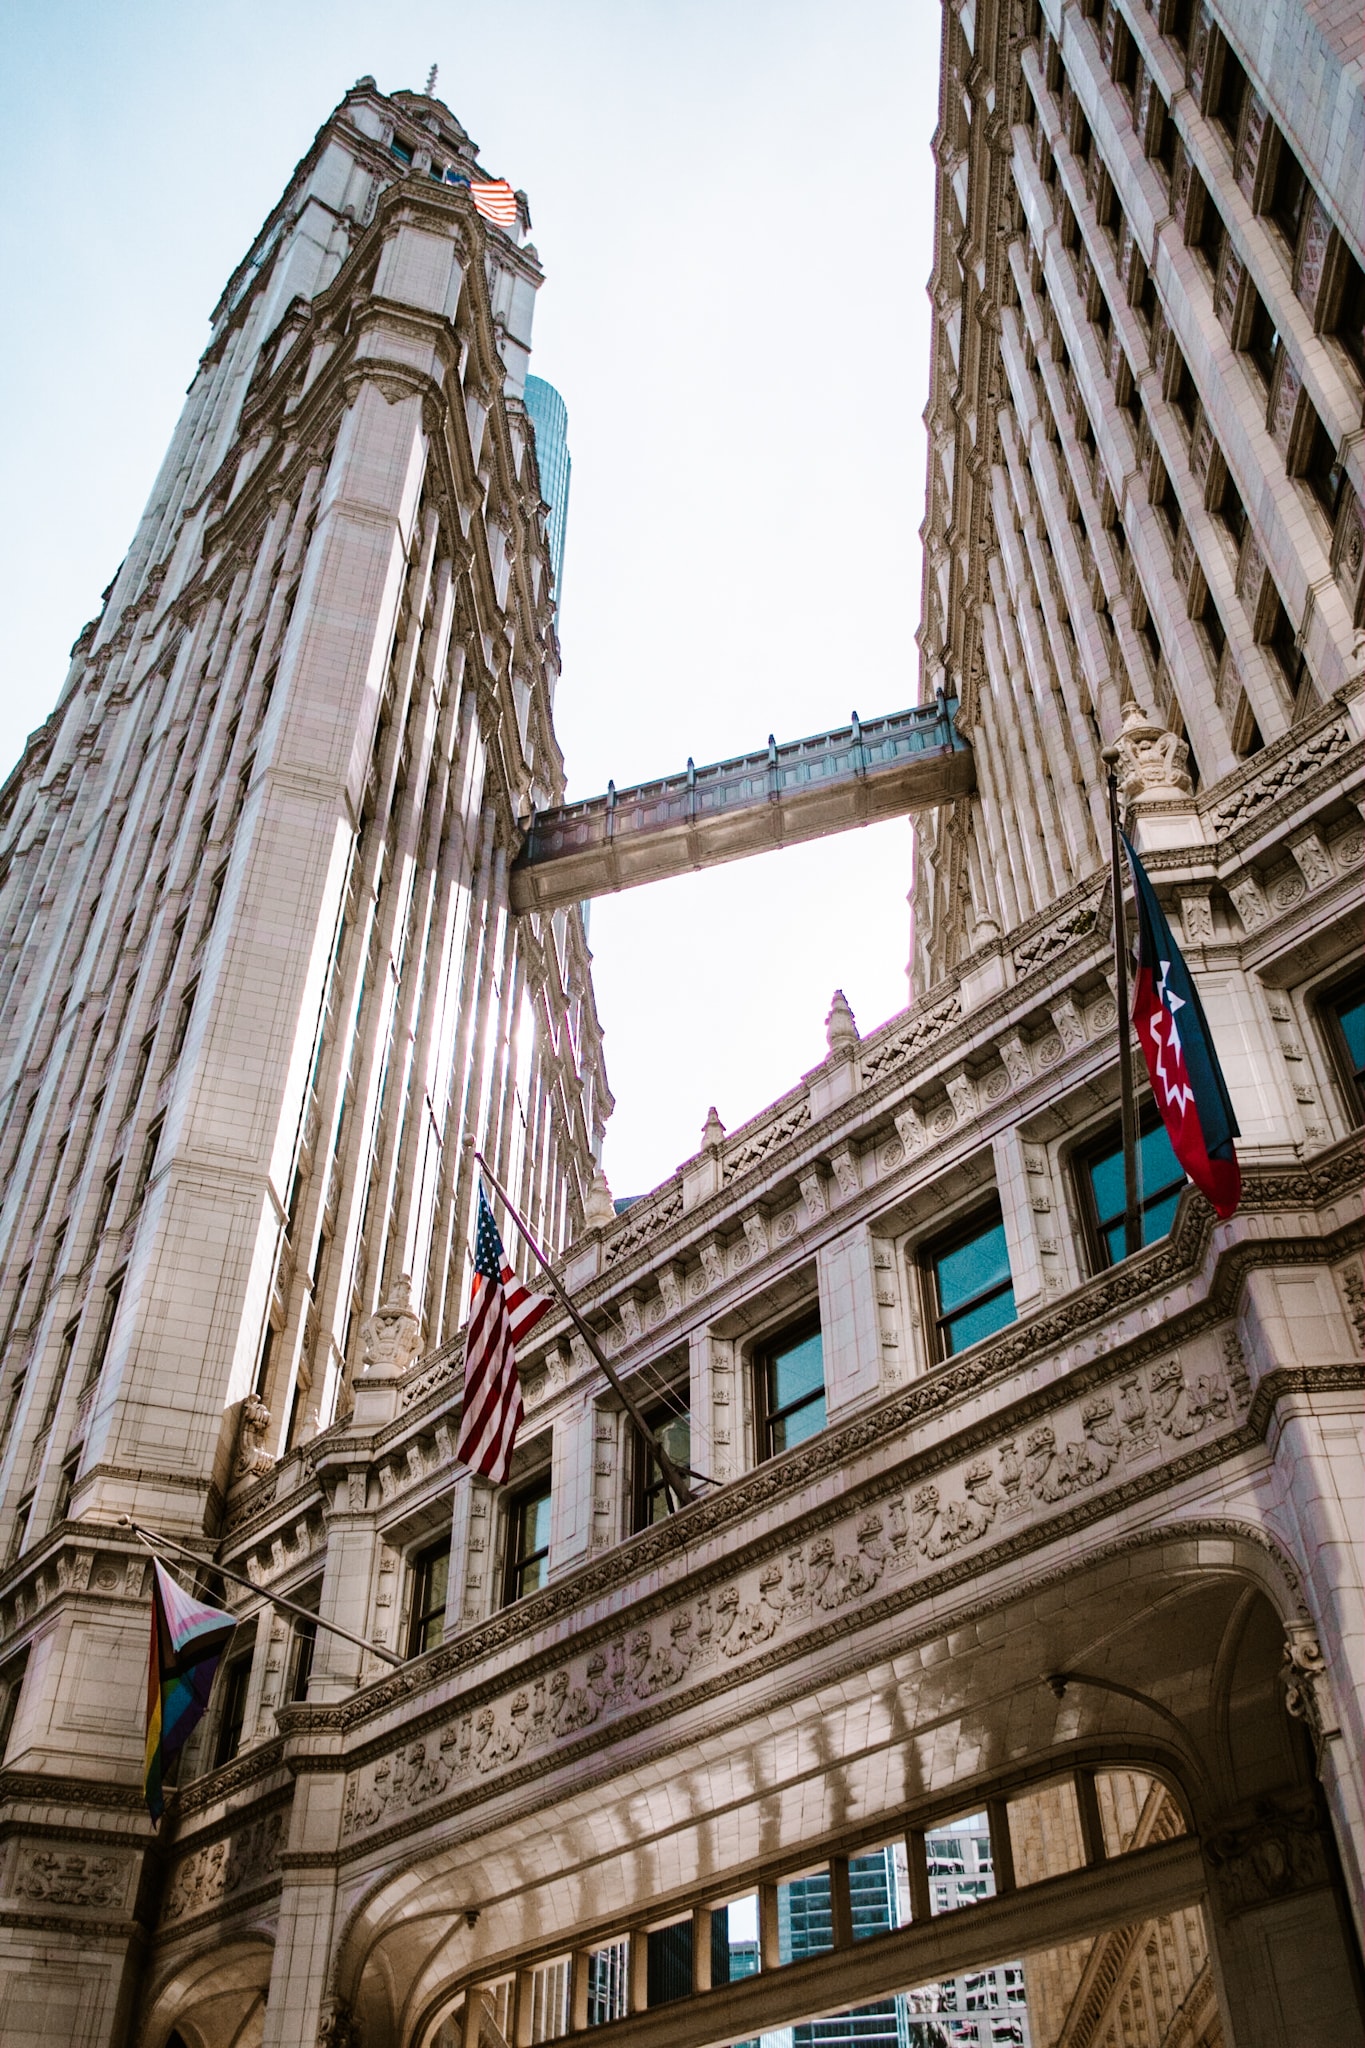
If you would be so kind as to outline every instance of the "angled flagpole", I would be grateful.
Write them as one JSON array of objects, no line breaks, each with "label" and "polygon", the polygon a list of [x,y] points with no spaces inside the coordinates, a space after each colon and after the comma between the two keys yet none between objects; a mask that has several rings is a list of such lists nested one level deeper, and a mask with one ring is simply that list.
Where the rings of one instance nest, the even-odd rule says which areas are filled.
[{"label": "angled flagpole", "polygon": [[1124,1172],[1124,1213],[1125,1257],[1131,1257],[1143,1247],[1138,1180],[1136,1105],[1132,1078],[1130,1005],[1127,946],[1119,836],[1117,764],[1120,756],[1118,747],[1106,747],[1100,757],[1106,766],[1110,839],[1110,856],[1118,1027],[1121,1126]]},{"label": "angled flagpole", "polygon": [[357,1635],[340,1625],[322,1619],[319,1615],[284,1596],[269,1593],[244,1576],[160,1533],[149,1530],[128,1516],[120,1516],[118,1525],[128,1528],[155,1556],[160,1548],[168,1549],[192,1562],[201,1570],[214,1573],[254,1594],[269,1604],[332,1634],[342,1637],[353,1645],[376,1656],[395,1668],[401,1668],[405,1659]]},{"label": "angled flagpole", "polygon": [[653,1430],[648,1425],[637,1403],[619,1378],[595,1335],[562,1286],[547,1256],[480,1151],[475,1148],[473,1155],[478,1166],[500,1199],[522,1238],[541,1268],[557,1299],[586,1343],[630,1417],[643,1442],[658,1465],[666,1488],[678,1507],[685,1505],[697,1497]]}]

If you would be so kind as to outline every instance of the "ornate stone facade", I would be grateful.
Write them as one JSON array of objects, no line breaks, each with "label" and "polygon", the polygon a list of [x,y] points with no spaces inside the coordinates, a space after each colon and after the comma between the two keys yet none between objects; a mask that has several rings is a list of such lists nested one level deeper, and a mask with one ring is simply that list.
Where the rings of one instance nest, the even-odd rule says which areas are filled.
[{"label": "ornate stone facade", "polygon": [[[523,2048],[603,2024],[618,2048],[738,2042],[1021,1958],[1027,2010],[952,2014],[957,2041],[1227,2048],[1354,2043],[1362,1864],[1360,1095],[1347,1055],[1361,901],[1362,675],[1352,624],[1360,550],[1330,549],[1305,405],[1334,440],[1341,521],[1361,497],[1357,359],[1334,327],[1362,255],[1341,198],[1365,140],[1358,75],[1326,10],[1048,5],[946,10],[922,693],[959,697],[978,784],[923,831],[912,1007],[865,1037],[836,991],[823,1063],[740,1130],[709,1116],[694,1158],[618,1217],[591,1152],[607,1107],[579,922],[502,914],[520,820],[560,794],[547,697],[554,647],[534,472],[516,400],[535,262],[519,238],[490,235],[429,172],[470,147],[438,102],[356,87],[227,296],[203,376],[242,369],[240,417],[201,396],[62,708],[7,792],[14,1067],[3,1500],[18,1533],[0,1587],[0,1671],[15,1707],[0,1787],[0,2033],[193,2048]],[[1242,1127],[1243,1205],[1226,1223],[1186,1188],[1132,1258],[1110,1261],[1093,1170],[1117,1124],[1117,1031],[1099,746],[1120,745],[1128,821],[1191,955]],[[626,1418],[577,1330],[547,1316],[521,1359],[528,1411],[509,1488],[495,1491],[454,1464],[463,1359],[458,1309],[473,1130],[561,1249],[565,1283],[639,1401],[688,1435],[698,1498],[655,1520]],[[165,848],[209,837],[161,882],[105,886],[82,945],[144,947],[125,999],[118,960],[47,1003],[54,866],[136,793],[138,705],[173,707],[182,673],[224,713],[240,675],[276,675],[253,741],[248,693],[228,748],[255,748],[225,865],[217,809],[166,812]],[[147,1562],[117,1518],[127,1506],[202,1545],[206,1557],[405,1658],[398,1670],[235,1589],[234,1725],[223,1684],[153,1845],[137,1793]],[[1009,1300],[964,1340],[946,1327],[940,1261],[978,1231],[999,1232]],[[968,1815],[991,1850],[993,1896],[936,1913],[925,1844]],[[900,1923],[855,1940],[849,1865],[894,1845],[906,1878]],[[784,1448],[772,1361],[818,1333],[823,1410]],[[213,1020],[293,971],[289,1010],[265,1007],[227,1095]],[[826,1885],[832,1948],[783,1956],[784,1885]],[[549,1488],[545,1583],[510,1601],[524,1502]],[[289,236],[325,175],[334,255],[305,283]],[[752,1899],[759,1971],[722,1982],[715,1928]],[[343,597],[364,587],[364,659],[309,652]],[[359,499],[385,549],[334,571],[327,537]],[[686,1933],[689,1978],[661,2010],[650,1956],[664,1927]],[[1267,390],[1255,386],[1253,285],[1281,323]],[[239,754],[200,734],[192,754],[228,809]],[[1289,149],[1307,171],[1292,262],[1280,243]],[[518,1098],[512,1030],[534,1008],[536,1093]],[[1333,79],[1333,147],[1304,108],[1309,75]],[[1219,533],[1230,477],[1246,514],[1235,567]],[[169,1067],[149,1020],[186,1015]],[[409,1111],[440,1072],[448,1113]],[[1296,619],[1290,668],[1270,594]],[[312,897],[284,855],[311,846]],[[290,705],[314,739],[291,753]]]}]

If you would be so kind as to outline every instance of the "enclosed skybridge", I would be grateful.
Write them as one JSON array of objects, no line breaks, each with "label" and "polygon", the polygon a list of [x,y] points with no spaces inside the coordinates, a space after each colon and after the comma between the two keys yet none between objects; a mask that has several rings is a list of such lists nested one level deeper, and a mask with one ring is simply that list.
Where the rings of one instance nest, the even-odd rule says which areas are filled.
[{"label": "enclosed skybridge", "polygon": [[689,759],[685,773],[618,791],[611,782],[605,795],[535,814],[509,880],[513,910],[546,910],[926,808],[971,791],[975,784],[972,752],[953,727],[957,701],[940,696],[932,703],[861,724],[855,713],[851,726],[780,745],[770,736],[766,751],[697,768]]}]

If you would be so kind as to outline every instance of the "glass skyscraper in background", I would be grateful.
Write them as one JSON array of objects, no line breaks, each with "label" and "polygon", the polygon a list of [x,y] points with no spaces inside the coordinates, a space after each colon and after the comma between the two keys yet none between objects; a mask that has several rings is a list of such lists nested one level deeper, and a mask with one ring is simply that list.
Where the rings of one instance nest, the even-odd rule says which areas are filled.
[{"label": "glass skyscraper in background", "polygon": [[[972,1972],[763,2037],[753,2048],[1031,2048],[1022,1964],[1012,1963]],[[985,1814],[969,1817],[926,1837],[926,1852],[933,1914],[961,1909],[994,1894],[995,1884]],[[894,1844],[849,1862],[849,1884],[855,1942],[909,1923],[911,1915],[904,1847]],[[778,1887],[779,1955],[784,1964],[831,1950],[833,1933],[828,1872],[823,1871]]]},{"label": "glass skyscraper in background", "polygon": [[567,438],[567,406],[557,389],[545,380],[529,373],[525,381],[524,402],[533,427],[542,493],[549,506],[548,534],[555,598],[561,597],[566,527],[572,464]]}]

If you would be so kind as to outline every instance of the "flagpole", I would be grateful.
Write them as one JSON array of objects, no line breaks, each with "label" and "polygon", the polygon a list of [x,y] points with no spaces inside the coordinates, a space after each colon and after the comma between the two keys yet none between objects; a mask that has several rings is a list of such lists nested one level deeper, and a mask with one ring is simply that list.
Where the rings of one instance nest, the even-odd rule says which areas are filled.
[{"label": "flagpole", "polygon": [[338,1624],[322,1619],[318,1614],[285,1597],[269,1593],[244,1576],[160,1533],[149,1531],[127,1516],[120,1516],[118,1525],[129,1528],[155,1555],[157,1547],[167,1548],[192,1562],[201,1570],[215,1573],[292,1615],[346,1640],[353,1645],[378,1657],[395,1668],[401,1668],[407,1660],[355,1634]]},{"label": "flagpole", "polygon": [[529,1226],[509,1197],[477,1147],[473,1155],[544,1273],[557,1299],[585,1341],[659,1466],[665,1485],[680,1507],[696,1499],[679,1470],[647,1423],[638,1405],[619,1378],[595,1335],[565,1291]]},{"label": "flagpole", "polygon": [[1110,855],[1118,1028],[1121,1125],[1124,1172],[1124,1213],[1125,1257],[1131,1257],[1142,1248],[1142,1231],[1138,1185],[1137,1125],[1130,1042],[1131,1028],[1127,944],[1120,853],[1117,766],[1120,757],[1118,747],[1103,748],[1100,759],[1106,764],[1110,841]]}]

